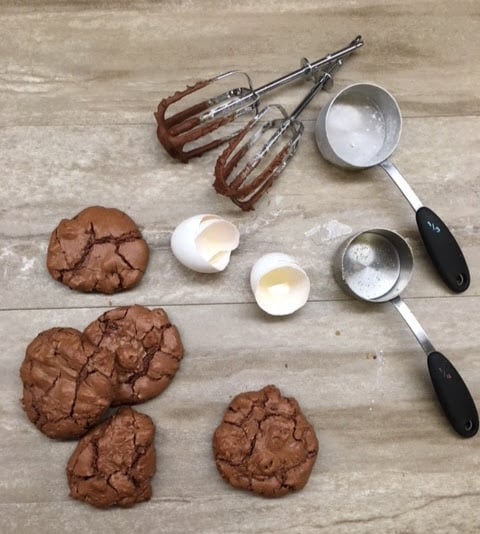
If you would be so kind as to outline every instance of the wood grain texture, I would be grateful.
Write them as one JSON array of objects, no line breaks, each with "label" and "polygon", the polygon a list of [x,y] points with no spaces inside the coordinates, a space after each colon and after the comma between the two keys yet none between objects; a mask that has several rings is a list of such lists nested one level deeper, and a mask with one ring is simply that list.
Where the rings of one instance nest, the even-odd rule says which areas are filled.
[{"label": "wood grain texture", "polygon": [[[0,533],[127,532],[204,533],[474,533],[480,531],[480,437],[462,441],[450,429],[438,407],[428,377],[425,356],[393,306],[359,303],[346,296],[334,280],[335,254],[349,234],[370,227],[393,228],[405,236],[415,252],[415,271],[404,296],[438,349],[451,358],[468,383],[475,400],[480,401],[479,303],[480,289],[479,157],[480,5],[473,0],[372,1],[213,1],[0,1],[0,401]],[[295,158],[254,212],[243,213],[211,187],[215,153],[185,165],[173,161],[157,143],[153,113],[160,99],[200,79],[234,68],[247,71],[258,86],[298,66],[302,55],[314,60],[344,45],[360,32],[367,43],[335,76],[337,89],[355,81],[370,81],[384,86],[397,96],[404,118],[401,142],[392,158],[424,203],[439,213],[455,234],[469,263],[473,283],[465,294],[453,295],[441,284],[431,266],[417,232],[413,210],[380,168],[350,174],[334,167],[321,159],[313,138],[316,115],[330,96],[322,92],[302,116],[306,130]],[[178,376],[161,396],[137,408],[151,416],[157,427],[158,468],[152,501],[127,510],[98,511],[69,499],[64,467],[76,443],[50,441],[26,420],[19,401],[22,391],[18,372],[27,345],[40,331],[57,325],[83,328],[108,308],[135,303],[164,307],[181,332],[186,351]],[[218,477],[211,451],[211,437],[233,395],[271,383],[297,399],[317,432],[321,451],[308,484],[300,493],[277,500],[268,500],[233,490]],[[152,252],[146,275],[137,289],[111,296],[79,294],[50,279],[44,264],[49,235],[60,221],[95,203],[124,210],[139,224]],[[170,253],[169,238],[179,221],[198,213],[217,213],[238,224],[242,240],[225,272],[214,276],[196,274],[182,267]],[[267,317],[256,306],[248,284],[250,268],[261,254],[274,251],[292,253],[310,276],[312,288],[308,304],[290,318]],[[298,83],[267,97],[291,110],[307,89]]]}]

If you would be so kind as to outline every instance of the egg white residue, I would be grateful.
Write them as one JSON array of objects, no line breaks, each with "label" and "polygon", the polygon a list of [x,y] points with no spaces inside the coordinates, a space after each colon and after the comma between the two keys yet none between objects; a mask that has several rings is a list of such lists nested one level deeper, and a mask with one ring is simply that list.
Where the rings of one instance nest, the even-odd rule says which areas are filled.
[{"label": "egg white residue", "polygon": [[291,256],[281,253],[269,253],[258,259],[252,267],[250,278],[251,287],[256,301],[260,308],[271,315],[279,316],[291,314],[298,310],[307,302],[310,289],[310,282],[306,273]]}]

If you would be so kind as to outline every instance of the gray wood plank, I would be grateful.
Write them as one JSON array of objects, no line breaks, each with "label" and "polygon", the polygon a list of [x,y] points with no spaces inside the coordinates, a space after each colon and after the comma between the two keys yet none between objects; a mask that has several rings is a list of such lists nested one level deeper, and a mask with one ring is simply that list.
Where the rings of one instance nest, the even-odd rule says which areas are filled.
[{"label": "gray wood plank", "polygon": [[[247,71],[258,86],[298,67],[303,55],[314,60],[346,44],[358,34],[362,33],[368,46],[337,74],[339,85],[367,79],[385,86],[397,96],[405,116],[459,115],[478,114],[479,102],[475,81],[478,77],[478,7],[475,2],[463,0],[454,4],[424,0],[419,2],[365,2],[358,6],[349,4],[305,2],[265,3],[261,8],[254,2],[214,2],[152,2],[128,3],[101,4],[97,10],[91,3],[43,2],[45,9],[32,2],[7,2],[0,15],[1,42],[0,87],[4,109],[0,119],[2,125],[33,124],[95,124],[150,123],[153,111],[160,99],[198,80],[233,69]],[[291,109],[298,97],[296,92],[283,91],[275,97]],[[309,109],[304,116],[314,117]]]},{"label": "gray wood plank", "polygon": [[[53,517],[59,516],[51,532],[60,532],[70,517],[72,532],[98,529],[106,520],[113,532],[123,521],[129,528],[153,531],[163,524],[168,532],[192,531],[200,528],[210,532],[237,532],[246,528],[260,533],[274,526],[300,532],[336,528],[345,533],[349,524],[361,528],[365,523],[388,532],[421,524],[425,518],[440,528],[443,522],[435,515],[445,505],[450,509],[450,520],[442,525],[469,527],[476,524],[460,512],[478,500],[479,483],[475,472],[480,462],[478,441],[462,441],[452,433],[439,411],[427,375],[424,356],[389,304],[374,309],[359,303],[312,303],[290,320],[261,317],[253,305],[177,306],[166,309],[181,331],[187,352],[175,380],[161,396],[136,408],[152,417],[157,427],[158,471],[154,479],[154,499],[127,512],[120,510],[107,514],[70,502],[63,469],[76,443],[53,441],[40,434],[26,418],[20,407],[21,385],[17,374],[26,345],[40,330],[63,324],[81,329],[103,311],[90,309],[0,312],[0,323],[4,334],[0,340],[2,408],[0,439],[0,478],[2,482],[1,519],[2,532],[46,530]],[[317,431],[321,451],[308,486],[300,493],[276,504],[229,488],[216,473],[210,448],[210,438],[232,396],[273,382],[287,395],[295,396]],[[467,323],[477,298],[465,298],[463,307],[452,308],[450,298],[437,299],[435,318],[430,313],[431,299],[418,299],[410,303],[441,350],[450,356],[460,370],[466,372],[473,391],[480,390],[480,363],[472,358],[477,338],[476,332],[461,331],[452,325]],[[233,513],[240,521],[231,523]],[[221,335],[222,345],[214,342]]]},{"label": "gray wood plank", "polygon": [[[406,237],[414,249],[417,270],[406,292],[408,296],[444,295],[449,293],[433,270],[418,233],[413,211],[393,184],[379,168],[356,173],[340,170],[322,160],[313,141],[312,124],[307,123],[307,129],[296,157],[253,212],[244,213],[224,197],[216,194],[211,186],[215,154],[185,165],[172,161],[157,143],[151,128],[141,126],[105,127],[8,127],[0,130],[1,145],[0,165],[9,171],[4,177],[0,197],[0,233],[3,239],[0,251],[3,286],[0,306],[4,308],[74,306],[162,302],[166,304],[220,302],[251,302],[253,298],[248,281],[250,269],[262,254],[274,251],[287,252],[295,256],[312,279],[311,300],[343,298],[343,294],[332,279],[332,264],[336,252],[348,235],[367,228],[382,227],[395,229]],[[472,272],[471,295],[479,292],[480,246],[477,218],[480,194],[476,147],[480,141],[479,118],[458,118],[406,119],[401,144],[393,159],[424,202],[444,218],[461,245]],[[45,267],[46,252],[50,234],[62,218],[71,218],[86,206],[99,204],[123,209],[139,224],[152,252],[145,278],[136,289],[109,297],[73,292],[51,279]],[[171,253],[169,242],[172,231],[181,220],[198,213],[216,213],[237,224],[241,233],[241,242],[226,271],[218,275],[198,275],[180,265]]]}]

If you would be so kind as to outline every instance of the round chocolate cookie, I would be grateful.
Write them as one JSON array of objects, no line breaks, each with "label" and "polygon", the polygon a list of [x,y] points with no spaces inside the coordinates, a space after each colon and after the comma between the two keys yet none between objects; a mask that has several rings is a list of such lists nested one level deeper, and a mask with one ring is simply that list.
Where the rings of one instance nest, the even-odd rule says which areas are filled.
[{"label": "round chocolate cookie", "polygon": [[134,221],[119,209],[96,206],[84,209],[71,220],[63,219],[51,235],[47,255],[47,268],[53,278],[73,289],[85,292],[97,292],[109,294],[132,287],[139,283],[147,266],[149,254],[148,247]]},{"label": "round chocolate cookie", "polygon": [[52,328],[41,333],[28,345],[25,357],[20,370],[20,375],[23,382],[23,407],[28,417],[43,433],[52,438],[69,439],[79,437],[86,433],[89,428],[98,423],[110,405],[113,398],[115,377],[114,355],[107,350],[94,345],[80,332],[72,328]]},{"label": "round chocolate cookie", "polygon": [[257,392],[246,392],[235,397],[229,405],[222,422],[216,430],[213,437],[213,451],[217,468],[223,478],[233,486],[251,491],[257,494],[269,497],[278,497],[305,487],[318,454],[318,442],[313,429],[301,412],[298,403],[292,398],[283,397],[277,387],[269,385]]},{"label": "round chocolate cookie", "polygon": [[90,341],[99,347],[105,347],[116,355],[115,361],[117,380],[113,405],[141,403],[158,395],[169,385],[179,367],[183,354],[183,348],[177,328],[171,324],[165,311],[160,308],[151,310],[142,306],[133,306],[116,308],[105,313],[87,327],[84,332]]},{"label": "round chocolate cookie", "polygon": [[156,468],[156,457],[154,445],[155,428],[151,418],[125,406],[109,419],[93,429],[82,438],[69,460],[67,466],[67,476],[71,497],[99,508],[104,508],[116,505],[124,507],[128,507],[151,498],[152,490],[150,483]]}]

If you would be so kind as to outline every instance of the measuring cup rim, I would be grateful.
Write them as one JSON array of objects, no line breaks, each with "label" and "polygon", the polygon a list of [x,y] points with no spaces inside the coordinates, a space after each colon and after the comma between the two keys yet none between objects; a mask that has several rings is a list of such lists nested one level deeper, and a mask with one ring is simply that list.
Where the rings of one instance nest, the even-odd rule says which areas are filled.
[{"label": "measuring cup rim", "polygon": [[[403,290],[407,287],[411,279],[413,272],[413,252],[411,247],[405,238],[397,232],[390,229],[377,227],[375,228],[370,228],[357,232],[346,239],[346,240],[340,248],[337,257],[337,262],[339,266],[340,281],[343,287],[353,296],[357,299],[366,302],[371,302],[376,303],[387,302],[400,295]],[[345,259],[347,252],[354,241],[358,239],[361,235],[370,233],[377,234],[388,239],[397,252],[399,248],[398,243],[403,247],[403,253],[407,255],[407,263],[400,266],[400,270],[399,277],[393,286],[385,293],[379,297],[371,298],[363,296],[353,289],[347,279],[345,265]],[[400,275],[403,275],[401,281]]]},{"label": "measuring cup rim", "polygon": [[[325,106],[320,113],[319,118],[323,115],[323,124],[324,134],[328,142],[330,149],[338,160],[342,161],[346,167],[358,170],[370,168],[380,164],[388,159],[397,147],[401,137],[403,121],[401,111],[397,101],[393,95],[385,88],[377,84],[369,82],[355,82],[343,88],[335,94],[329,102]],[[347,160],[335,150],[331,142],[327,126],[330,112],[336,101],[347,92],[353,89],[362,87],[372,88],[385,95],[391,102],[396,112],[398,120],[398,124],[395,141],[392,148],[386,156],[384,155],[380,158],[374,159],[366,165],[358,165]]]},{"label": "measuring cup rim", "polygon": [[360,82],[355,82],[348,85],[338,91],[332,100],[334,100],[338,95],[347,90],[354,87],[360,86],[373,87],[379,90],[388,94],[392,99],[396,101],[395,97],[392,94],[392,93],[379,84],[367,81],[364,81]]}]

